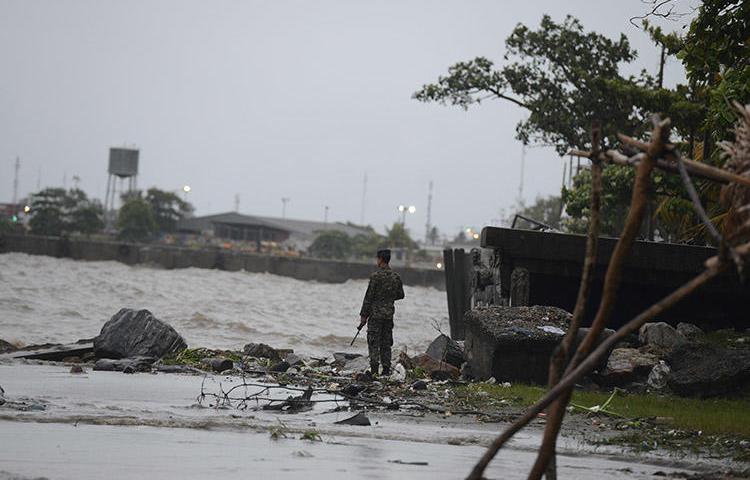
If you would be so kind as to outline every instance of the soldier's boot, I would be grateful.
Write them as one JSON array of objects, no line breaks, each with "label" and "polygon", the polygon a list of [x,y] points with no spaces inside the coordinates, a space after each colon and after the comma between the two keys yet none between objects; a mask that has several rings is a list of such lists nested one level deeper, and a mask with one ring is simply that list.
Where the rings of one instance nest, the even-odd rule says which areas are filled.
[{"label": "soldier's boot", "polygon": [[377,364],[371,364],[371,365],[370,369],[373,376],[377,376],[379,372],[379,369],[380,365],[376,363]]},{"label": "soldier's boot", "polygon": [[383,366],[382,372],[382,376],[390,376],[391,374],[391,370],[390,366]]}]

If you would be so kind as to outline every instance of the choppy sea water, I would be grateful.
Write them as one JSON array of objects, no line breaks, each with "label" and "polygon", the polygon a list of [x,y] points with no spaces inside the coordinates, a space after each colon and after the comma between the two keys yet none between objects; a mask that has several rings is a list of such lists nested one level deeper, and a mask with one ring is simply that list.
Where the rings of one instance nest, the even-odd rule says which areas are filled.
[{"label": "choppy sea water", "polygon": [[[190,346],[204,346],[214,348],[240,348],[248,342],[264,342],[276,347],[291,348],[303,354],[322,355],[346,349],[360,351],[367,350],[363,334],[352,349],[348,346],[358,323],[358,312],[367,284],[363,279],[340,284],[319,283],[266,274],[198,269],[163,270],[143,265],[129,266],[115,262],[89,262],[13,253],[0,255],[0,338],[25,344],[52,342],[68,342],[97,335],[105,322],[122,307],[149,309],[159,318],[169,323],[181,333]],[[446,293],[433,288],[405,286],[406,300],[397,301],[394,332],[395,348],[406,346],[410,352],[422,351],[438,333],[435,326],[448,331]]]}]

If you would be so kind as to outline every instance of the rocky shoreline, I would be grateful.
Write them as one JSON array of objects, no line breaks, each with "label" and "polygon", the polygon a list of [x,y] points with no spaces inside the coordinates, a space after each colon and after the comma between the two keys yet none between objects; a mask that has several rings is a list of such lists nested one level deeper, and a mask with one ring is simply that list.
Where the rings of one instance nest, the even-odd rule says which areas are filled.
[{"label": "rocky shoreline", "polygon": [[[22,348],[0,341],[1,358],[27,362],[52,362],[69,366],[71,374],[85,375],[89,370],[122,372],[126,374],[145,373],[182,374],[198,376],[219,375],[231,379],[232,388],[205,388],[195,392],[201,407],[296,414],[310,411],[319,403],[325,411],[351,414],[336,423],[354,427],[370,425],[372,416],[444,423],[458,421],[466,424],[488,425],[515,420],[543,389],[503,378],[477,378],[477,369],[472,367],[471,352],[465,356],[465,346],[440,334],[426,352],[412,357],[401,351],[390,377],[372,376],[366,356],[338,351],[324,358],[307,356],[289,349],[277,349],[262,343],[248,343],[240,351],[188,347],[178,332],[145,310],[122,309],[106,323],[97,337],[66,345],[46,345]],[[738,335],[728,340],[735,348],[717,344],[716,339],[684,324],[675,329],[665,324],[648,324],[631,344],[615,347],[606,363],[579,388],[584,400],[611,397],[635,403],[676,393],[695,394],[694,386],[699,384],[698,397],[733,394],[746,403],[747,397],[736,391],[743,374],[746,336]],[[719,478],[744,478],[750,475],[750,441],[735,433],[703,433],[680,428],[669,417],[649,416],[629,417],[602,401],[595,405],[578,405],[574,403],[563,427],[563,434],[591,451],[607,446],[622,447],[631,454],[669,455],[673,458],[723,458],[726,469],[732,471]],[[539,333],[533,329],[536,316],[527,312],[526,325],[513,327],[532,351],[535,338],[547,342],[565,328],[564,315],[551,322],[545,310]],[[0,393],[0,411],[44,409],[32,401],[18,401]],[[514,341],[507,329],[491,333],[506,343]],[[723,374],[716,366],[705,367],[705,361],[713,361],[725,369]],[[532,428],[538,430],[545,422],[541,415]],[[687,373],[692,372],[692,381],[685,381]]]}]

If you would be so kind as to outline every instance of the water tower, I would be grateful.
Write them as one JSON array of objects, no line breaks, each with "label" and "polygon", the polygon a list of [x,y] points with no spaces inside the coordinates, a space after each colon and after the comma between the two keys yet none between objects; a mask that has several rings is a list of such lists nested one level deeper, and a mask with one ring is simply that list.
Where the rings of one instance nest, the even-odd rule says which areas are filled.
[{"label": "water tower", "polygon": [[125,187],[125,181],[127,178],[127,192],[131,194],[137,187],[137,181],[139,154],[139,150],[134,148],[127,148],[123,147],[117,148],[110,148],[107,186],[105,200],[105,212],[108,214],[114,210],[115,206],[115,201],[118,189],[117,184],[118,178],[120,184],[119,189],[121,195]]}]

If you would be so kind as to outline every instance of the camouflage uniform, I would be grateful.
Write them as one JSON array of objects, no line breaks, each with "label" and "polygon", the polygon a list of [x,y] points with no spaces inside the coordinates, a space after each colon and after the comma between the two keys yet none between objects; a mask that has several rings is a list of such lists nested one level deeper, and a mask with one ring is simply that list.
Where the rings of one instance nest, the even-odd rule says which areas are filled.
[{"label": "camouflage uniform", "polygon": [[404,299],[404,294],[402,282],[398,274],[392,271],[389,266],[380,268],[371,275],[368,287],[363,303],[360,315],[368,319],[367,339],[370,362],[373,373],[377,373],[379,364],[383,365],[384,371],[390,369],[391,363],[391,348],[393,344],[392,329],[393,331],[394,300]]}]

